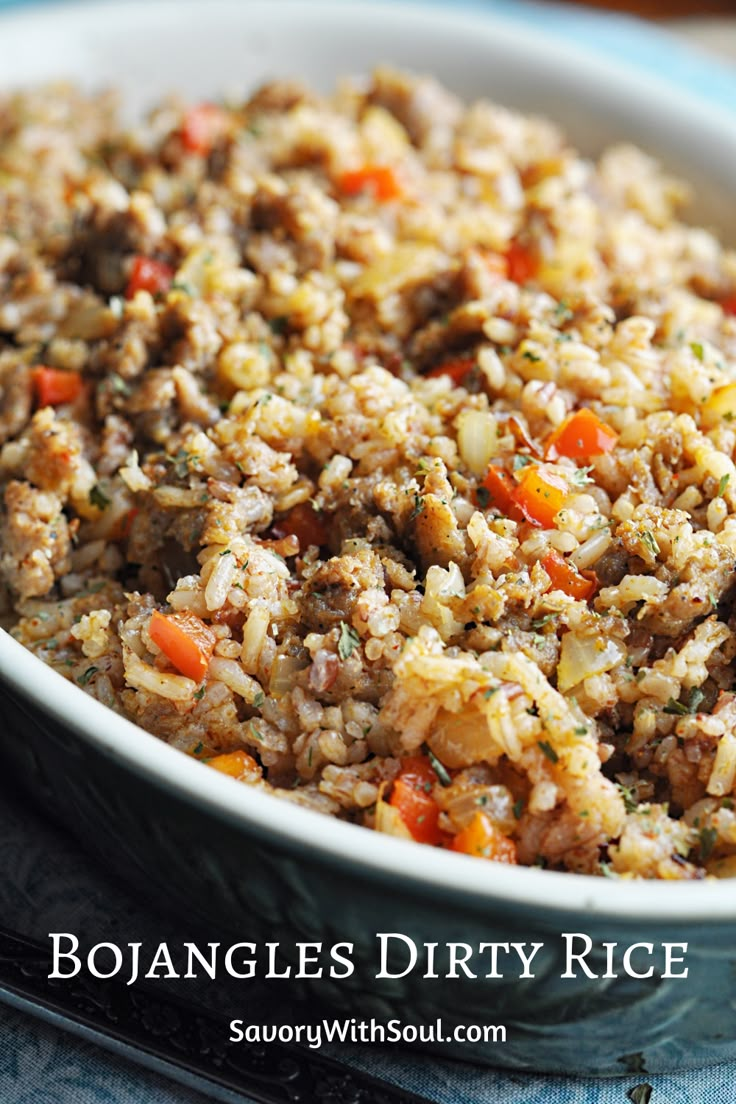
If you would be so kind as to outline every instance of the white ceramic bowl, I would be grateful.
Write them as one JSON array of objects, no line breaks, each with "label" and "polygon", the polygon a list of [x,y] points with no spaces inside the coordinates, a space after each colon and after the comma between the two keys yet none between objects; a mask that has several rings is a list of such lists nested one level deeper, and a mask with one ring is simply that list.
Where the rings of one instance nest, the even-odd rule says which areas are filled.
[{"label": "white ceramic bowl", "polygon": [[[352,939],[366,963],[360,978],[322,994],[331,1003],[353,1009],[367,999],[389,1010],[477,1016],[502,1006],[514,1027],[507,1047],[472,1051],[477,1058],[524,1068],[622,1072],[626,1056],[643,1050],[650,1070],[722,1060],[736,1055],[734,1044],[720,1038],[731,999],[726,968],[736,913],[736,893],[731,883],[634,884],[483,863],[344,825],[233,783],[164,745],[87,697],[0,632],[0,674],[6,689],[5,753],[30,789],[133,882],[166,880],[166,897],[228,929],[270,934],[278,924],[287,938]],[[64,76],[87,87],[118,86],[134,113],[172,89],[194,98],[251,88],[269,77],[298,76],[326,90],[338,76],[386,62],[432,74],[466,97],[486,96],[560,121],[576,143],[591,154],[620,137],[633,140],[696,183],[698,216],[730,236],[736,227],[736,115],[650,73],[535,28],[534,19],[434,4],[279,0],[184,2],[179,0],[111,0],[9,11],[0,16],[1,84],[8,88]],[[412,979],[380,986],[368,966],[377,930],[408,932],[420,940],[538,939],[545,944],[536,981],[463,982],[448,992],[441,982]],[[690,976],[686,981],[560,981],[560,933],[575,931],[622,942],[688,940]],[[692,1017],[693,1003],[704,992],[712,1011]],[[589,1047],[578,1045],[582,1028]]]}]

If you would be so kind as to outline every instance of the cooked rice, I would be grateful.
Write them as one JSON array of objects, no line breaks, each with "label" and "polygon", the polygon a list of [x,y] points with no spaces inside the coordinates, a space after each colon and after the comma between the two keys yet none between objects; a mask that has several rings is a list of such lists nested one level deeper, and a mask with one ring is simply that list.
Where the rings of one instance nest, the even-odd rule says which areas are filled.
[{"label": "cooked rice", "polygon": [[[245,103],[189,108],[172,98],[131,131],[116,123],[114,99],[56,86],[0,99],[0,471],[4,500],[0,558],[5,619],[18,640],[85,691],[179,749],[283,798],[369,827],[507,861],[627,878],[689,879],[736,874],[736,712],[733,603],[736,556],[736,258],[710,233],[678,221],[688,190],[641,151],[619,145],[593,163],[571,149],[555,126],[482,101],[468,107],[430,80],[383,70],[324,99],[290,82],[268,84]],[[153,624],[161,613],[203,624],[211,658],[202,676],[170,657]],[[583,459],[549,448],[553,433],[586,407],[618,438]],[[400,796],[415,756],[434,771],[416,799],[434,817],[431,833]],[[40,365],[84,382],[66,401],[44,393]],[[470,846],[480,815],[488,846]],[[489,480],[494,475],[511,489],[508,503]],[[536,506],[521,497],[542,478]],[[560,493],[552,516],[539,498]]]}]

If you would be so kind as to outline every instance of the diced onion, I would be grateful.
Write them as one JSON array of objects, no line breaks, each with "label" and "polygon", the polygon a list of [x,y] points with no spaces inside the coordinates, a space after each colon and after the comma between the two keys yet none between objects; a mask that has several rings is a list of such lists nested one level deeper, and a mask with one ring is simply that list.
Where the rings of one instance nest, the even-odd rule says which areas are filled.
[{"label": "diced onion", "polygon": [[497,421],[493,414],[487,411],[467,410],[460,414],[458,432],[458,445],[462,459],[474,475],[479,478],[485,475],[491,459],[496,455],[498,443]]},{"label": "diced onion", "polygon": [[375,829],[380,832],[401,838],[409,839],[413,838],[402,818],[399,809],[380,799],[376,802],[375,821]]},{"label": "diced onion", "polygon": [[601,674],[617,666],[624,660],[626,653],[624,645],[613,639],[605,640],[598,636],[580,636],[568,631],[562,639],[560,658],[557,671],[557,687],[563,693],[591,676]]}]

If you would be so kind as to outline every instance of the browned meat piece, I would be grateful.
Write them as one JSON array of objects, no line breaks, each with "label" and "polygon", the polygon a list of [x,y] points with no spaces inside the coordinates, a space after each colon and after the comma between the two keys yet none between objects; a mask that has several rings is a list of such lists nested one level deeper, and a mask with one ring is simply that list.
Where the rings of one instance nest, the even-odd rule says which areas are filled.
[{"label": "browned meat piece", "polygon": [[433,494],[425,494],[417,504],[418,511],[413,518],[414,536],[423,572],[435,563],[447,569],[450,562],[456,563],[462,570],[467,560],[466,539],[449,504]]},{"label": "browned meat piece", "polygon": [[461,117],[462,107],[458,100],[431,78],[417,80],[392,70],[382,69],[376,73],[370,98],[391,112],[404,126],[415,144],[421,146],[437,130],[453,127]]},{"label": "browned meat piece", "polygon": [[355,553],[333,557],[317,568],[305,586],[305,596],[302,607],[302,616],[307,626],[315,631],[326,632],[343,622],[350,623],[356,601],[362,592],[369,588],[384,588],[383,568],[379,556],[371,550],[360,549]]},{"label": "browned meat piece", "polygon": [[61,511],[61,500],[56,494],[38,490],[26,482],[12,481],[6,487],[4,498],[6,514],[2,530],[0,570],[9,587],[23,599],[45,595],[51,590],[56,579],[70,570],[70,532],[67,520]]}]

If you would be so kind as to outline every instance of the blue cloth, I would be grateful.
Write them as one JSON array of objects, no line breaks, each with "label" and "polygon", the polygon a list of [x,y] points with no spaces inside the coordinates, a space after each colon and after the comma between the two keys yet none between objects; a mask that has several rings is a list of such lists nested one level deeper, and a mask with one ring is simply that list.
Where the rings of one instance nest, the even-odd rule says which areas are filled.
[{"label": "blue cloth", "polygon": [[[125,943],[133,923],[146,925],[160,938],[158,920],[149,916],[98,869],[92,868],[73,842],[29,810],[0,793],[0,915],[6,924],[28,930],[28,918],[34,916],[36,934],[51,930],[90,931]],[[648,1080],[652,1087],[651,1104],[718,1104],[733,1099],[736,1064],[666,1076],[634,1075],[610,1081],[504,1073],[367,1046],[342,1048],[334,1054],[367,1071],[423,1094],[440,1104],[626,1104],[631,1088]],[[175,1104],[204,1104],[204,1096],[0,1005],[0,1101],[5,1104]],[[590,12],[577,8],[509,0],[467,0],[473,7],[497,12],[604,53],[680,86],[688,87],[721,106],[736,107],[736,74],[729,66],[692,51],[672,37],[635,19]],[[20,1],[0,0],[0,11]],[[417,0],[426,3],[442,3],[450,0]]]}]

